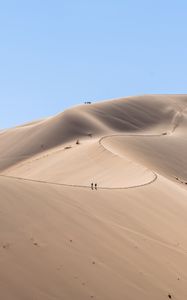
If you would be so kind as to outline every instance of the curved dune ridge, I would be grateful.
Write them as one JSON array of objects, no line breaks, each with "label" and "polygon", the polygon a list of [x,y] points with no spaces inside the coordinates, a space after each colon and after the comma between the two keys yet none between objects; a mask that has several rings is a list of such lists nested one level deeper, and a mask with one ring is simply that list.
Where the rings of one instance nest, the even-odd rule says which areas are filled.
[{"label": "curved dune ridge", "polygon": [[[156,299],[187,299],[187,238],[185,228],[187,228],[187,158],[186,154],[187,142],[187,95],[147,95],[145,96],[123,98],[86,105],[80,105],[49,118],[32,122],[0,132],[0,216],[1,220],[0,237],[0,251],[1,255],[0,270],[1,294],[3,299],[91,299]],[[97,183],[97,189],[91,189],[91,182]]]}]

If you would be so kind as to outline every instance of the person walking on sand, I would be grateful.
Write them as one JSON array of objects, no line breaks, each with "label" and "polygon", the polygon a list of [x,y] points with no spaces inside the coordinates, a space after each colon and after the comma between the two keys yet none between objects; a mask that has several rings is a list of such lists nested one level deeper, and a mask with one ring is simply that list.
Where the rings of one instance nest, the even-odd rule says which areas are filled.
[{"label": "person walking on sand", "polygon": [[97,183],[95,183],[95,190],[97,190]]},{"label": "person walking on sand", "polygon": [[91,188],[93,191],[93,183],[91,183]]}]

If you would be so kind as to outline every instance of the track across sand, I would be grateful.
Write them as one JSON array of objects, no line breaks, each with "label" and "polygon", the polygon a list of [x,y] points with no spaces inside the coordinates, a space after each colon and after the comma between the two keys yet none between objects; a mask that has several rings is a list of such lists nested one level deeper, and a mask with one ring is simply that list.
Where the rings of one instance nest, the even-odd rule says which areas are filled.
[{"label": "track across sand", "polygon": [[[105,150],[110,152],[114,155],[118,155],[109,150],[104,146],[103,141],[109,138],[116,137],[162,137],[172,135],[179,124],[180,120],[181,119],[183,110],[179,110],[176,114],[171,122],[171,129],[170,131],[159,134],[115,134],[104,136],[99,139],[99,145],[103,147]],[[42,184],[46,184],[60,186],[76,188],[81,188],[90,189],[90,185],[83,185],[69,184],[53,182],[40,180],[30,179],[14,176],[4,175],[6,174],[1,173],[0,176],[1,177],[13,179],[23,181],[33,182]],[[122,190],[136,188],[144,187],[153,183],[157,180],[158,176],[154,171],[150,170],[149,170],[153,175],[153,179],[147,182],[137,185],[118,187],[109,187],[99,186],[98,188],[101,190]]]}]

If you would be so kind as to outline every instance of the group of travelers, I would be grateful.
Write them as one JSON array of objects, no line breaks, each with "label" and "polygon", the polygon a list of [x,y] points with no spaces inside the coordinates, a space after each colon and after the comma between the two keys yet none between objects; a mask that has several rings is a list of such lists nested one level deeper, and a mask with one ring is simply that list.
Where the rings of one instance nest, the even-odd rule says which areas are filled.
[{"label": "group of travelers", "polygon": [[95,187],[95,190],[97,190],[97,186],[98,188],[97,183],[93,184],[95,183],[91,183],[91,188],[93,191]]}]

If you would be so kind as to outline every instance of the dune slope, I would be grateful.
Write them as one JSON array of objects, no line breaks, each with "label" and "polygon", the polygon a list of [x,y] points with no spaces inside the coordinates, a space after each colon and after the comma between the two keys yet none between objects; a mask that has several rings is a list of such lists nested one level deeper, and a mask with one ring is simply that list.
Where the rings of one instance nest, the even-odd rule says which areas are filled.
[{"label": "dune slope", "polygon": [[[0,132],[0,217],[1,221],[0,234],[0,285],[2,298],[7,300],[56,299],[98,299],[141,300],[156,299],[187,299],[187,238],[186,234],[187,222],[187,159],[186,155],[187,137],[186,131],[187,121],[187,95],[149,95],[138,97],[131,97],[88,105],[77,106],[56,116]],[[91,182],[98,183],[98,189],[93,191],[90,187]]]}]

